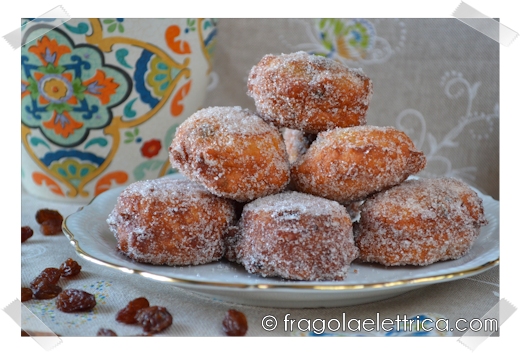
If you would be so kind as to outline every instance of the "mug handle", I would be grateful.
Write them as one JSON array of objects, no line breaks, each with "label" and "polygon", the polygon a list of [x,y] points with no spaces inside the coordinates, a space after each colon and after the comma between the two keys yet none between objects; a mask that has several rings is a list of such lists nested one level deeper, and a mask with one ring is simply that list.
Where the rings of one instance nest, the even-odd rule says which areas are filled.
[{"label": "mug handle", "polygon": [[218,86],[219,82],[219,75],[214,71],[212,71],[209,75],[209,82],[207,88],[207,92],[209,92],[213,90]]}]

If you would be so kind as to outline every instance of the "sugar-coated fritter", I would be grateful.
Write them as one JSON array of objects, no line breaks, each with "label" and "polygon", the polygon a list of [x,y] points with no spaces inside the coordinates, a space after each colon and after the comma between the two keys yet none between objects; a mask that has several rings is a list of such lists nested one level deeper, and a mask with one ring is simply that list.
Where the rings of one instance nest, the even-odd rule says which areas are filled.
[{"label": "sugar-coated fritter", "polygon": [[235,240],[229,243],[235,246],[233,253],[236,257],[236,261],[244,266],[248,272],[260,274],[265,277],[272,276],[279,276],[286,279],[301,280],[342,280],[346,277],[350,263],[358,256],[358,251],[354,243],[351,219],[345,208],[335,201],[296,192],[286,192],[257,199],[244,207]]},{"label": "sugar-coated fritter", "polygon": [[139,181],[132,184],[123,190],[107,220],[110,229],[118,241],[118,247],[120,251],[135,261],[159,265],[197,265],[219,260],[224,254],[224,239],[229,227],[233,225],[235,220],[235,210],[231,201],[214,195],[199,185],[191,181],[162,178],[153,180]]},{"label": "sugar-coated fritter", "polygon": [[370,197],[363,204],[359,223],[355,228],[356,242],[360,251],[360,260],[367,262],[376,262],[387,266],[408,265],[428,265],[438,261],[460,258],[469,251],[480,232],[480,228],[487,224],[481,198],[468,185],[456,179],[443,177],[431,179],[408,180],[399,185]]},{"label": "sugar-coated fritter", "polygon": [[339,128],[320,133],[304,155],[298,161],[292,165],[291,172],[292,183],[297,191],[307,193],[337,201],[344,204],[362,200],[372,194],[403,182],[410,176],[422,170],[426,164],[426,159],[423,153],[417,150],[409,137],[403,132],[391,127],[362,126],[347,128]]},{"label": "sugar-coated fritter", "polygon": [[203,185],[213,194],[241,202],[250,201],[256,198],[279,192],[289,183],[290,177],[289,163],[282,136],[278,129],[267,123],[250,111],[237,107],[210,107],[198,111],[188,118],[178,129],[169,149],[170,161],[173,167],[178,169],[190,179]]},{"label": "sugar-coated fritter", "polygon": [[346,127],[362,125],[366,124],[366,113],[373,93],[372,82],[361,70],[351,69],[336,61],[322,56],[312,55],[302,51],[296,53],[276,55],[270,54],[266,55],[251,69],[248,79],[248,95],[254,99],[257,111],[263,119],[278,126],[303,131],[307,133],[316,133],[338,127]]}]

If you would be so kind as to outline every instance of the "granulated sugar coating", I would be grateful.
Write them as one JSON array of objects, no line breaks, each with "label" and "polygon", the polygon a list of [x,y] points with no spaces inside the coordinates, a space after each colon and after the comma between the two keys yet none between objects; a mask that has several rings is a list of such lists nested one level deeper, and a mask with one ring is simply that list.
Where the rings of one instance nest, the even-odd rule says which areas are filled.
[{"label": "granulated sugar coating", "polygon": [[279,192],[289,183],[290,175],[288,157],[281,134],[275,127],[267,123],[250,111],[237,107],[210,107],[198,111],[185,121],[178,129],[169,149],[170,161],[173,167],[178,169],[191,180],[201,183],[210,191],[216,195],[242,202]]},{"label": "granulated sugar coating", "polygon": [[360,260],[367,262],[376,262],[387,266],[406,265],[428,265],[438,261],[460,258],[468,252],[479,234],[482,226],[487,224],[481,200],[473,190],[461,181],[451,178],[410,180],[367,199],[363,205],[359,225],[355,227],[356,242],[360,250]]},{"label": "granulated sugar coating", "polygon": [[291,171],[291,179],[296,190],[337,201],[343,204],[359,201],[374,193],[402,182],[411,175],[417,173],[426,166],[426,159],[423,153],[417,150],[409,137],[403,132],[391,127],[362,126],[347,128],[339,128],[320,133],[304,155],[293,164]]},{"label": "granulated sugar coating", "polygon": [[345,208],[336,202],[313,196],[296,192],[285,192],[258,199],[248,204],[244,208],[236,237],[236,261],[244,266],[249,273],[257,273],[265,277],[272,276],[279,276],[286,279],[303,280],[343,280],[346,276],[350,264],[359,254],[354,242],[351,220]]},{"label": "granulated sugar coating", "polygon": [[135,182],[127,187],[118,197],[115,207],[108,217],[107,223],[118,241],[118,248],[125,254],[136,261],[160,265],[196,265],[218,260],[222,257],[224,250],[224,243],[223,239],[228,229],[235,222],[235,212],[231,201],[215,196],[196,183],[189,181],[163,178],[159,179]]},{"label": "granulated sugar coating", "polygon": [[279,127],[285,127],[311,133],[316,133],[338,127],[345,127],[363,125],[367,123],[365,117],[373,92],[372,81],[359,70],[350,69],[338,62],[328,58],[312,55],[302,51],[296,53],[276,55],[269,54],[263,57],[258,64],[251,69],[248,80],[248,95],[254,99],[257,111],[263,119],[274,124]]}]

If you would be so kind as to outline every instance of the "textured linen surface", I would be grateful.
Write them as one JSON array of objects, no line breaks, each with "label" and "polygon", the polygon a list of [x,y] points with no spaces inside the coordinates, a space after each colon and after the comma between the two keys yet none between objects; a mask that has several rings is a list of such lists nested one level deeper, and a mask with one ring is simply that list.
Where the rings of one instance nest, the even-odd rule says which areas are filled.
[{"label": "textured linen surface", "polygon": [[[302,50],[328,55],[352,67],[361,68],[374,81],[374,95],[367,116],[370,125],[394,126],[407,132],[428,158],[428,166],[421,176],[445,175],[458,177],[498,200],[498,160],[499,44],[455,19],[390,19],[338,20],[337,28],[344,28],[343,39],[331,29],[334,24],[310,19],[220,19],[218,23],[218,41],[215,53],[214,81],[205,106],[240,106],[254,110],[254,101],[245,93],[249,69],[268,53],[286,53]],[[423,315],[454,320],[458,318],[479,318],[499,301],[499,267],[474,277],[421,288],[384,301],[349,307],[318,309],[286,309],[245,306],[222,302],[177,288],[171,284],[152,280],[95,264],[80,257],[64,235],[42,236],[34,217],[39,208],[58,209],[64,217],[78,210],[79,205],[45,201],[27,194],[22,190],[22,225],[32,226],[36,233],[21,248],[21,286],[27,286],[45,267],[57,267],[68,258],[76,259],[83,268],[79,277],[59,280],[61,287],[82,289],[96,295],[97,305],[91,312],[65,314],[56,309],[53,300],[33,300],[23,303],[54,332],[63,336],[95,336],[100,327],[111,329],[121,336],[141,335],[142,328],[115,322],[115,314],[135,297],[145,296],[154,305],[165,306],[173,315],[173,325],[158,336],[223,336],[221,322],[228,308],[235,308],[245,313],[249,324],[248,336],[262,336],[311,335],[306,329],[286,331],[282,325],[272,332],[262,330],[261,320],[267,315],[274,315],[280,322],[287,313],[294,319],[341,319],[343,312],[348,318],[369,319]],[[446,335],[443,331],[431,334]]]}]

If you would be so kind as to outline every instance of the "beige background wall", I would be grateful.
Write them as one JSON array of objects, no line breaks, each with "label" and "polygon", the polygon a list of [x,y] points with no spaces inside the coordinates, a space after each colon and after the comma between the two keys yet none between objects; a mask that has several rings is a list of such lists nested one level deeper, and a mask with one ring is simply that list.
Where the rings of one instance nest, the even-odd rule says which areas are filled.
[{"label": "beige background wall", "polygon": [[319,19],[257,19],[219,19],[217,46],[214,55],[217,80],[214,89],[209,92],[205,106],[237,105],[254,110],[254,102],[246,93],[246,83],[249,70],[266,54],[288,53],[300,50],[328,55],[354,68],[361,68],[374,82],[374,94],[367,116],[368,125],[394,126],[408,133],[415,143],[428,157],[428,166],[420,175],[427,176],[447,175],[460,178],[498,200],[499,192],[499,44],[455,19],[339,19],[323,21],[321,28]]}]

